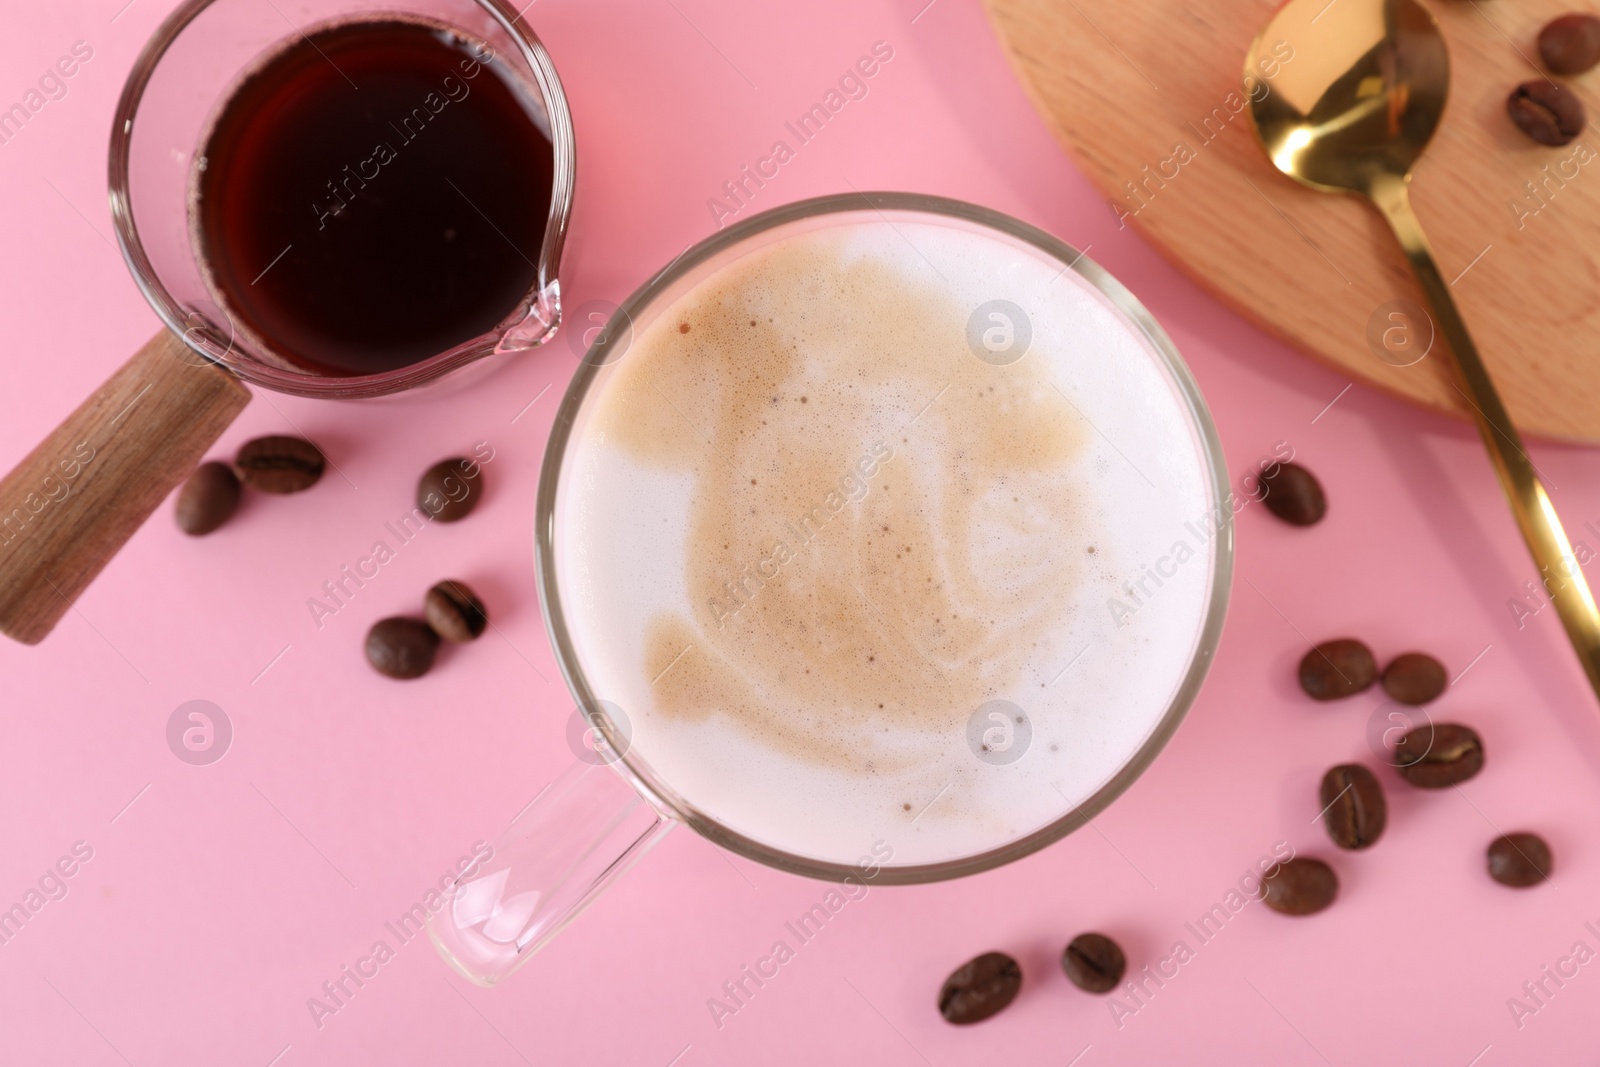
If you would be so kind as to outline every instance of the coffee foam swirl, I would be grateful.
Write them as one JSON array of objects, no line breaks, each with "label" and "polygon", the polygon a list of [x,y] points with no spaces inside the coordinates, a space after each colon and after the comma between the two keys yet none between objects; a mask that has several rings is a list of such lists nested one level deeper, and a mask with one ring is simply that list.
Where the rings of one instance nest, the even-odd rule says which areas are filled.
[{"label": "coffee foam swirl", "polygon": [[596,407],[593,430],[644,466],[689,475],[693,486],[683,567],[692,610],[659,612],[649,620],[641,666],[659,712],[696,721],[711,716],[788,756],[853,774],[903,770],[962,732],[975,707],[1023,687],[1084,572],[1080,542],[1096,517],[1065,477],[1087,441],[1083,420],[1049,377],[1050,353],[1034,351],[1006,367],[983,362],[968,347],[965,308],[935,282],[922,282],[880,259],[850,254],[842,238],[816,235],[766,248],[723,270],[642,330]]}]

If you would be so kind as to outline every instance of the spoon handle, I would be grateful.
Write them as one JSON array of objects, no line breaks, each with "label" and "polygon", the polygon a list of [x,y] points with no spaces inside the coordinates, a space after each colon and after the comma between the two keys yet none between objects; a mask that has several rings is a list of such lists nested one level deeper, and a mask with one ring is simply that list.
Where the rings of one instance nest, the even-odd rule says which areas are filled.
[{"label": "spoon handle", "polygon": [[1395,177],[1376,182],[1370,196],[1391,225],[1434,312],[1439,330],[1453,355],[1462,386],[1457,387],[1467,399],[1502,486],[1546,588],[1594,690],[1600,696],[1600,613],[1562,524],[1483,363],[1434,260],[1428,241],[1411,207],[1406,178]]}]

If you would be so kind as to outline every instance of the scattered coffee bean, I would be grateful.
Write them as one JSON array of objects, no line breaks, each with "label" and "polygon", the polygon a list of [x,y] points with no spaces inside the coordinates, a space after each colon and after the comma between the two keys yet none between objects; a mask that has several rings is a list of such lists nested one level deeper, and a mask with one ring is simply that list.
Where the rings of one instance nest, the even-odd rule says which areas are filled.
[{"label": "scattered coffee bean", "polygon": [[208,534],[222,525],[236,511],[241,493],[240,484],[232,469],[225,463],[213,461],[200,465],[182,487],[177,498],[175,511],[177,524],[184,532],[194,536]]},{"label": "scattered coffee bean", "polygon": [[1354,639],[1335,639],[1318,644],[1301,659],[1298,674],[1301,688],[1315,700],[1326,701],[1347,697],[1368,689],[1377,677],[1376,664],[1371,652],[1362,642]]},{"label": "scattered coffee bean", "polygon": [[1317,523],[1325,516],[1327,509],[1326,498],[1318,480],[1304,467],[1293,463],[1281,463],[1270,476],[1264,472],[1260,475],[1257,497],[1263,501],[1270,512],[1282,520],[1297,526],[1308,526]]},{"label": "scattered coffee bean", "polygon": [[1017,961],[1003,953],[989,952],[977,957],[955,970],[946,980],[938,995],[938,1007],[941,1014],[949,1023],[961,1025],[979,1022],[1001,1011],[1015,998],[1022,984],[1022,973]]},{"label": "scattered coffee bean", "polygon": [[1421,725],[1403,735],[1394,750],[1396,770],[1409,783],[1420,788],[1438,789],[1454,785],[1472,778],[1482,769],[1485,756],[1481,737],[1471,728],[1459,724],[1442,723]]},{"label": "scattered coffee bean", "polygon": [[396,679],[410,679],[420,677],[431,668],[440,638],[427,624],[419,620],[401,617],[392,617],[380,621],[371,628],[366,639],[365,651],[370,664],[381,673]]},{"label": "scattered coffee bean", "polygon": [[235,460],[235,466],[242,481],[253,489],[272,494],[290,494],[308,489],[320,479],[326,466],[326,459],[315,444],[302,438],[287,436],[266,436],[249,441],[240,448]]},{"label": "scattered coffee bean", "polygon": [[418,506],[440,522],[455,522],[466,517],[476,507],[482,492],[482,469],[476,461],[462,458],[452,458],[440,462],[429,468],[419,480],[416,497]]},{"label": "scattered coffee bean", "polygon": [[1338,879],[1331,867],[1318,859],[1298,857],[1279,864],[1275,870],[1264,876],[1259,896],[1269,908],[1287,915],[1309,915],[1323,910],[1333,902],[1338,892]]},{"label": "scattered coffee bean", "polygon": [[1553,870],[1551,853],[1545,841],[1534,833],[1516,832],[1496,838],[1487,849],[1488,872],[1495,881],[1507,886],[1520,888],[1533,886],[1547,880]]},{"label": "scattered coffee bean", "polygon": [[1524,82],[1512,91],[1507,101],[1508,114],[1515,125],[1534,140],[1549,146],[1561,146],[1570,143],[1586,125],[1586,111],[1581,101],[1569,88],[1544,80]]},{"label": "scattered coffee bean", "polygon": [[1368,848],[1381,836],[1386,824],[1386,799],[1380,783],[1369,769],[1359,764],[1333,766],[1325,775],[1320,786],[1320,802],[1324,809],[1323,820],[1330,838],[1341,848],[1355,850]]},{"label": "scattered coffee bean", "polygon": [[1073,984],[1088,992],[1105,993],[1115,989],[1126,971],[1126,958],[1119,945],[1109,938],[1098,933],[1085,933],[1074,938],[1063,951],[1062,962],[1063,970]]},{"label": "scattered coffee bean", "polygon": [[487,613],[481,601],[464,584],[454,580],[446,580],[430,588],[425,597],[425,613],[428,624],[440,637],[453,642],[465,642],[473,640],[483,633],[488,623]]},{"label": "scattered coffee bean", "polygon": [[1538,38],[1539,50],[1547,68],[1555,74],[1571,75],[1585,72],[1600,62],[1600,20],[1588,14],[1569,14],[1557,18],[1544,27]]},{"label": "scattered coffee bean", "polygon": [[1448,681],[1445,669],[1438,660],[1424,653],[1412,652],[1399,655],[1384,668],[1381,681],[1384,691],[1393,699],[1406,705],[1423,705],[1435,699],[1445,690]]}]

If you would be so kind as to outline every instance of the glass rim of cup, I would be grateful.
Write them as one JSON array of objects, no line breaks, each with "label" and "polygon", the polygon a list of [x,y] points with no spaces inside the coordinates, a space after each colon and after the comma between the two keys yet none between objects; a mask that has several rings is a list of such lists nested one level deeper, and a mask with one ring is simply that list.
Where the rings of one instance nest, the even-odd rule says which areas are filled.
[{"label": "glass rim of cup", "polygon": [[[998,211],[964,201],[925,194],[875,191],[821,196],[774,208],[719,230],[682,253],[625,300],[598,334],[594,348],[629,339],[631,332],[610,325],[639,323],[642,313],[703,264],[777,228],[824,216],[858,212],[877,219],[894,212],[974,224],[1035,247],[1071,270],[1106,297],[1126,322],[1145,337],[1181,398],[1205,468],[1206,490],[1217,516],[1210,592],[1186,671],[1159,723],[1131,758],[1092,797],[1043,826],[996,847],[973,855],[921,864],[880,867],[871,880],[880,885],[920,884],[977,874],[1028,856],[1083,826],[1129,788],[1156,759],[1196,699],[1219,642],[1231,588],[1234,542],[1226,463],[1210,411],[1189,368],[1164,330],[1130,291],[1082,252],[1040,229]],[[602,702],[590,685],[564,620],[555,555],[555,517],[561,473],[581,410],[602,370],[617,360],[590,352],[580,362],[554,419],[541,470],[535,510],[535,566],[542,610],[557,662],[577,704],[599,734],[606,735],[606,723],[588,713]],[[858,866],[801,856],[739,833],[688,801],[652,770],[635,745],[626,745],[612,766],[659,809],[730,852],[789,873],[834,882],[862,875]]]},{"label": "glass rim of cup", "polygon": [[[133,211],[131,154],[138,112],[152,77],[174,43],[204,11],[226,0],[187,0],[166,17],[142,47],[124,83],[113,117],[108,156],[108,189],[113,226],[119,251],[139,290],[161,321],[201,360],[221,364],[243,381],[287,394],[330,399],[362,399],[388,395],[421,386],[500,351],[497,340],[530,312],[522,305],[493,331],[401,368],[376,374],[343,376],[320,375],[270,363],[237,351],[230,323],[228,344],[219,344],[190,320],[200,313],[175,299],[147,254]],[[535,307],[548,300],[553,315],[541,343],[560,327],[559,267],[571,214],[576,174],[576,142],[571,113],[562,84],[545,46],[520,15],[501,0],[461,0],[483,9],[516,44],[532,78],[548,121],[553,153],[551,205],[540,253],[534,291],[524,298]],[[337,19],[293,28],[301,36]],[[408,12],[373,10],[371,16],[404,16]]]}]

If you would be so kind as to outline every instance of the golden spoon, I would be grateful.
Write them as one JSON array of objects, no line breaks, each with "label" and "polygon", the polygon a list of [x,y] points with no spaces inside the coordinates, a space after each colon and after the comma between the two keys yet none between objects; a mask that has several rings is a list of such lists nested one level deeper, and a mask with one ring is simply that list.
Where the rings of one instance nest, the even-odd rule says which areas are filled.
[{"label": "golden spoon", "polygon": [[[1437,319],[1479,429],[1529,549],[1592,686],[1600,695],[1600,614],[1557,515],[1464,325],[1409,202],[1410,171],[1438,126],[1448,93],[1449,63],[1445,42],[1433,16],[1413,0],[1289,0],[1255,38],[1246,61],[1245,73],[1258,88],[1251,94],[1251,114],[1256,134],[1272,162],[1282,172],[1313,189],[1366,196],[1384,216],[1406,254]],[[1279,41],[1294,47],[1294,64],[1259,63]],[[1279,68],[1263,95],[1257,78],[1273,65]]]}]

